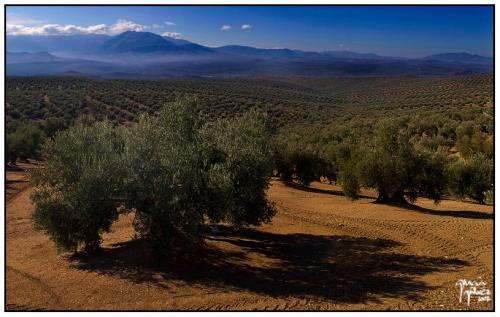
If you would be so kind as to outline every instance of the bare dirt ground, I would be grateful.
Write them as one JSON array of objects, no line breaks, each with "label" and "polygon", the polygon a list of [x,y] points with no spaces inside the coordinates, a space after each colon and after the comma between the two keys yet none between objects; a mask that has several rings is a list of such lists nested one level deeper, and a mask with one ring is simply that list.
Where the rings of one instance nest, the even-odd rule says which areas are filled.
[{"label": "bare dirt ground", "polygon": [[[147,249],[139,240],[135,240],[130,215],[122,217],[104,237],[103,252],[95,257],[72,257],[67,254],[57,254],[54,244],[44,234],[33,231],[30,218],[33,208],[29,198],[32,188],[24,188],[7,201],[7,310],[460,310],[464,309],[493,310],[493,302],[480,302],[473,296],[470,305],[459,303],[458,280],[464,278],[472,280],[482,279],[492,292],[493,256],[493,207],[444,199],[437,207],[431,200],[419,199],[415,207],[374,204],[374,192],[364,192],[364,198],[353,202],[342,196],[339,187],[317,183],[310,190],[274,180],[268,196],[277,204],[278,213],[271,223],[255,228],[237,230],[224,226],[213,226],[206,239],[206,247],[196,259],[164,266],[155,265]],[[8,172],[7,178],[16,176]]]}]

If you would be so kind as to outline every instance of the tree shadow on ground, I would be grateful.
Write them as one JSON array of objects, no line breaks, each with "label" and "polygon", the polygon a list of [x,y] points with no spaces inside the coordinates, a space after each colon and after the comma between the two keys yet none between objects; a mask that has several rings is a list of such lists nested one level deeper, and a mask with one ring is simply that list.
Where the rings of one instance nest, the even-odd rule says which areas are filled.
[{"label": "tree shadow on ground", "polygon": [[[375,201],[372,203],[379,204],[384,204],[409,210],[437,216],[446,216],[462,218],[475,219],[493,219],[494,215],[489,213],[474,211],[462,210],[464,211],[440,210],[436,210],[422,207],[408,203],[389,203],[385,202],[383,203]],[[302,191],[325,194],[341,196],[345,196],[343,191],[322,189],[309,187],[294,183],[293,182],[281,181],[285,186]],[[364,195],[360,195],[359,198],[374,199],[374,197]]]},{"label": "tree shadow on ground", "polygon": [[5,307],[5,311],[8,312],[18,312],[16,311],[25,312],[41,312],[50,311],[49,309],[43,308],[34,307],[25,305],[11,304],[6,304]]},{"label": "tree shadow on ground", "polygon": [[7,172],[26,172],[26,168],[21,167],[16,165],[8,164],[6,164],[5,168]]},{"label": "tree shadow on ground", "polygon": [[29,181],[27,180],[5,180],[6,185],[8,186],[16,184],[22,184],[29,183]]},{"label": "tree shadow on ground", "polygon": [[[303,191],[316,193],[332,195],[341,196],[345,196],[344,192],[343,192],[339,190],[335,190],[323,189],[305,186],[292,182],[280,180],[286,186],[295,189]],[[363,195],[359,195],[358,198],[374,199],[374,197]]]},{"label": "tree shadow on ground", "polygon": [[461,218],[474,219],[493,219],[495,214],[490,213],[475,211],[464,210],[460,211],[444,210],[436,210],[423,207],[408,203],[389,203],[389,205],[409,210],[431,215],[441,216],[445,216]]},{"label": "tree shadow on ground", "polygon": [[397,241],[336,235],[288,234],[269,233],[253,229],[234,230],[225,226],[212,226],[206,240],[206,246],[186,260],[173,261],[162,265],[155,265],[144,241],[136,240],[114,245],[110,248],[105,248],[99,256],[81,256],[72,258],[75,268],[126,279],[135,283],[150,283],[168,290],[174,283],[183,282],[192,287],[213,288],[225,291],[249,291],[268,296],[285,298],[291,296],[347,303],[357,303],[378,302],[381,297],[401,298],[407,300],[421,300],[421,293],[433,288],[417,278],[426,274],[439,271],[455,270],[470,264],[459,259],[401,254],[393,251],[399,245]]}]

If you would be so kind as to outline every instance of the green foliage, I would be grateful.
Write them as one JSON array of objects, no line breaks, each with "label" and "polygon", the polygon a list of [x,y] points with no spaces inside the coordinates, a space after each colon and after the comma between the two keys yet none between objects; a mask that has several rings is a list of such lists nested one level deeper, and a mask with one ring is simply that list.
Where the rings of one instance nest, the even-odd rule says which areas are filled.
[{"label": "green foliage", "polygon": [[339,177],[339,160],[337,152],[337,146],[330,144],[325,144],[320,150],[320,154],[319,156],[321,160],[321,175],[331,184],[337,182]]},{"label": "green foliage", "polygon": [[356,199],[360,196],[359,195],[360,188],[359,177],[355,168],[356,167],[351,164],[348,165],[344,165],[339,174],[339,179],[342,185],[342,189],[347,198]]},{"label": "green foliage", "polygon": [[126,203],[127,207],[136,209],[134,224],[137,231],[141,236],[148,240],[159,253],[166,254],[173,250],[175,246],[199,243],[203,213],[205,206],[203,198],[206,193],[199,149],[198,130],[202,123],[201,119],[192,102],[175,102],[161,111],[158,117],[144,116],[140,118],[138,123],[127,129],[125,139],[124,161],[127,176],[124,183]]},{"label": "green foliage", "polygon": [[318,156],[311,152],[305,151],[300,151],[294,154],[292,159],[295,164],[295,172],[298,180],[301,185],[305,186],[309,186],[311,182],[315,181],[319,181],[322,175],[321,174],[324,170],[323,166],[323,162]]},{"label": "green foliage", "polygon": [[[346,196],[352,198],[358,198],[360,186],[374,188],[379,192],[379,201],[414,201],[417,196],[429,197],[438,203],[444,190],[448,187],[445,172],[452,153],[456,152],[454,148],[459,149],[458,154],[465,158],[480,154],[487,158],[493,158],[493,138],[490,127],[492,117],[483,110],[470,110],[465,111],[449,112],[444,113],[436,112],[408,117],[401,117],[391,122],[385,122],[375,118],[363,118],[357,117],[344,121],[338,120],[327,126],[300,130],[292,129],[282,131],[276,144],[280,144],[281,154],[279,158],[295,173],[294,154],[303,149],[312,149],[312,153],[320,153],[320,158],[326,158],[326,170],[331,168],[341,185]],[[308,175],[326,175],[325,167],[316,166]],[[471,135],[470,141],[467,150],[460,148],[460,138]],[[455,186],[465,186],[467,179],[463,178],[462,185]],[[482,174],[481,170],[476,168],[475,173]],[[483,183],[482,178],[478,176],[478,183]],[[295,148],[288,144],[300,144]]]},{"label": "green foliage", "polygon": [[331,182],[337,180],[337,176],[338,170],[334,162],[335,158],[330,153],[326,152],[322,153],[315,148],[302,141],[296,136],[283,133],[276,136],[273,141],[274,153],[274,162],[277,173],[280,178],[286,181],[292,181],[294,176],[300,184],[304,186],[309,186],[311,182],[318,181],[323,177]]},{"label": "green foliage", "polygon": [[347,143],[341,143],[336,146],[334,150],[335,155],[337,163],[339,167],[339,180],[342,186],[342,190],[347,197],[353,199],[357,199],[359,196],[360,187],[359,176],[359,171],[357,166],[359,158],[358,158],[360,153],[354,145]]},{"label": "green foliage", "polygon": [[43,136],[42,132],[35,122],[26,122],[19,124],[14,133],[7,134],[6,141],[6,162],[9,161],[13,164],[15,164],[18,158],[24,160],[30,158],[35,159],[39,158],[41,145]]},{"label": "green foliage", "polygon": [[238,226],[245,225],[255,225],[270,221],[275,213],[275,208],[266,200],[266,191],[269,185],[273,167],[269,130],[267,118],[256,111],[252,111],[232,120],[226,119],[221,119],[212,124],[205,125],[201,133],[201,138],[203,145],[203,163],[208,185],[208,216],[213,221],[226,221]]},{"label": "green foliage", "polygon": [[139,235],[149,241],[160,256],[175,255],[180,247],[185,249],[200,243],[205,220],[228,222],[238,226],[255,225],[269,221],[275,213],[275,208],[266,200],[266,190],[269,184],[272,167],[269,129],[266,118],[253,111],[235,119],[224,119],[208,124],[199,112],[195,100],[185,99],[170,104],[161,111],[158,116],[143,115],[137,123],[128,128],[122,127],[115,128],[109,123],[94,123],[84,120],[65,131],[56,134],[43,148],[43,154],[46,159],[44,166],[33,173],[33,181],[38,190],[31,196],[36,208],[33,218],[36,228],[47,233],[61,250],[76,250],[81,247],[89,251],[94,251],[99,247],[101,233],[107,231],[119,214],[118,210],[135,210],[134,226]]},{"label": "green foliage", "polygon": [[[283,180],[295,180],[305,186],[321,178],[340,183],[346,196],[357,199],[361,186],[378,189],[380,200],[413,200],[420,195],[439,201],[444,188],[448,187],[456,194],[484,201],[484,192],[491,188],[493,151],[492,76],[466,76],[447,78],[302,78],[138,81],[130,80],[98,80],[79,78],[7,78],[6,113],[7,147],[6,158],[15,161],[18,156],[36,157],[42,134],[57,139],[62,128],[75,124],[81,129],[94,129],[97,122],[108,118],[116,125],[129,126],[118,143],[123,142],[123,150],[117,150],[116,172],[124,177],[115,184],[122,189],[113,196],[131,208],[137,210],[135,224],[139,233],[150,241],[161,252],[166,254],[181,244],[195,244],[201,241],[201,225],[206,221],[225,221],[238,225],[256,224],[269,220],[275,212],[264,197],[272,168]],[[49,219],[49,210],[59,210],[62,215],[73,213],[76,203],[51,190],[39,203]],[[161,103],[174,101],[184,93],[197,94],[198,101],[177,102],[162,110]],[[25,120],[37,120],[43,131],[23,127]],[[64,222],[54,218],[44,225],[54,231]],[[267,122],[280,129],[279,133],[270,138]],[[269,115],[267,121],[255,112],[244,115],[250,108]],[[462,158],[448,167],[448,160],[453,154]],[[86,244],[81,235],[68,245]],[[380,121],[388,118],[398,118],[394,122],[380,125]],[[82,146],[74,155],[85,157]],[[43,151],[50,162],[51,151]],[[74,191],[70,197],[85,196]],[[97,152],[93,156],[112,154]]]},{"label": "green foliage", "polygon": [[58,132],[63,130],[67,127],[63,119],[60,118],[50,117],[44,121],[43,126],[43,131],[46,137],[51,138]]},{"label": "green foliage", "polygon": [[487,192],[493,189],[493,161],[489,159],[482,153],[477,153],[465,159],[462,158],[449,165],[447,169],[448,183],[450,191],[455,195],[460,198],[468,197],[480,203],[484,203],[486,198]]},{"label": "green foliage", "polygon": [[356,167],[359,171],[360,181],[363,186],[375,188],[378,192],[378,201],[400,201],[404,199],[405,190],[413,190],[412,178],[414,177],[415,163],[413,154],[413,150],[409,142],[408,136],[401,132],[397,124],[391,122],[389,123],[384,123],[378,128],[375,140],[375,147],[366,151]]},{"label": "green foliage", "polygon": [[362,186],[375,188],[378,192],[378,200],[383,202],[388,201],[403,201],[407,199],[413,202],[419,194],[439,202],[444,184],[444,159],[424,152],[419,152],[411,145],[407,131],[395,122],[383,122],[378,128],[375,139],[375,147],[364,154],[357,166]]},{"label": "green foliage", "polygon": [[433,199],[435,203],[440,202],[442,194],[446,187],[446,178],[445,171],[448,161],[447,154],[442,151],[433,152],[429,151],[415,150],[417,157],[416,163],[418,164],[417,173],[415,176],[415,183],[417,186],[417,191],[412,192],[413,196],[410,200],[415,200],[418,195],[432,199]]},{"label": "green foliage", "polygon": [[[255,108],[268,113],[270,120],[280,127],[330,123],[332,118],[349,119],[353,117],[376,118],[386,118],[392,116],[412,115],[480,108],[491,104],[493,92],[493,79],[491,75],[475,76],[458,76],[446,78],[417,77],[353,78],[258,78],[210,79],[134,80],[107,80],[67,77],[7,77],[6,82],[6,122],[29,120],[43,120],[49,117],[62,118],[69,126],[79,115],[88,114],[99,120],[110,117],[114,123],[134,122],[141,113],[157,113],[165,102],[173,102],[179,96],[187,93],[198,96],[200,108],[211,120],[236,116]],[[487,124],[488,134],[492,133],[492,126]]]},{"label": "green foliage", "polygon": [[486,132],[489,129],[480,123],[483,121],[476,122],[470,121],[464,121],[457,129],[457,135],[456,148],[464,158],[472,155],[476,153],[485,153],[490,159],[493,155],[493,144],[492,140]]},{"label": "green foliage", "polygon": [[226,221],[239,226],[252,224],[254,225],[269,221],[274,214],[274,209],[266,200],[265,191],[268,187],[272,170],[271,151],[266,121],[254,111],[232,120],[224,119],[208,124],[199,114],[193,101],[183,100],[172,104],[161,111],[158,117],[145,116],[128,131],[125,144],[125,159],[127,168],[126,189],[127,205],[136,209],[136,229],[142,236],[151,241],[154,248],[165,256],[179,245],[198,244],[201,240],[201,226],[205,217],[212,221]]},{"label": "green foliage", "polygon": [[48,234],[60,250],[69,251],[76,251],[80,246],[89,251],[95,251],[99,245],[101,232],[109,231],[112,222],[118,217],[117,204],[117,199],[120,195],[121,184],[123,177],[123,171],[121,161],[121,153],[123,149],[123,141],[119,130],[113,129],[109,123],[100,123],[90,127],[78,125],[56,135],[53,140],[49,140],[44,144],[42,152],[46,160],[43,167],[35,170],[32,175],[32,180],[37,189],[32,196],[35,207],[33,218],[35,228]]},{"label": "green foliage", "polygon": [[293,153],[295,151],[293,147],[292,142],[288,142],[284,137],[278,137],[273,140],[273,150],[274,148],[273,156],[273,160],[275,165],[275,169],[278,176],[285,181],[292,181],[294,172],[294,164],[292,160]]}]

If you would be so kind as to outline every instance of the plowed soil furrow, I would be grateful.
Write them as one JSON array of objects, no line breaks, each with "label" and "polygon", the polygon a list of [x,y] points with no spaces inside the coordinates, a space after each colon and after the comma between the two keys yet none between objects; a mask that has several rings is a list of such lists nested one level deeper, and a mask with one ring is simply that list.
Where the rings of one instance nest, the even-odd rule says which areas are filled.
[{"label": "plowed soil furrow", "polygon": [[375,204],[372,192],[363,193],[365,197],[357,201],[350,201],[343,197],[337,186],[315,183],[309,190],[274,180],[268,193],[270,199],[276,203],[278,212],[272,222],[258,227],[237,230],[225,225],[214,226],[206,239],[206,252],[187,263],[172,263],[166,266],[153,265],[146,247],[138,240],[133,240],[132,215],[120,217],[110,233],[103,235],[103,254],[93,257],[71,258],[66,254],[58,254],[52,242],[44,234],[33,231],[30,219],[33,207],[29,199],[32,189],[18,191],[7,201],[7,310],[206,310],[430,310],[492,310],[493,302],[479,302],[474,298],[470,306],[459,302],[456,283],[460,278],[475,279],[481,276],[492,292],[493,252],[493,224],[492,207],[448,200],[436,205],[427,200],[419,199],[416,208]]}]

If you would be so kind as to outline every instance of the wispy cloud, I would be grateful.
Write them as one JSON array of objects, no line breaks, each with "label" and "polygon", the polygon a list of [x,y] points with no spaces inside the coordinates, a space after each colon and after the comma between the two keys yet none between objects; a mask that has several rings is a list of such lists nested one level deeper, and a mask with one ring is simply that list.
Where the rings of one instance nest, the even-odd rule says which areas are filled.
[{"label": "wispy cloud", "polygon": [[224,24],[224,26],[223,24],[220,30],[224,31],[227,30],[231,29],[231,26],[229,25]]},{"label": "wispy cloud", "polygon": [[182,33],[174,32],[165,32],[161,34],[163,35],[162,36],[172,37],[173,38],[177,39],[182,37]]},{"label": "wispy cloud", "polygon": [[25,35],[45,36],[50,35],[64,35],[87,34],[96,34],[115,35],[127,31],[143,31],[149,27],[131,21],[120,19],[113,25],[100,24],[88,26],[81,26],[70,24],[65,25],[55,24],[44,24],[36,26],[30,26],[21,24],[7,23],[7,34],[12,36]]},{"label": "wispy cloud", "polygon": [[246,30],[251,29],[252,27],[252,25],[248,24],[243,24],[242,26],[241,24],[241,29]]},{"label": "wispy cloud", "polygon": [[164,23],[168,26],[175,26],[176,24],[170,21],[165,21]]}]

